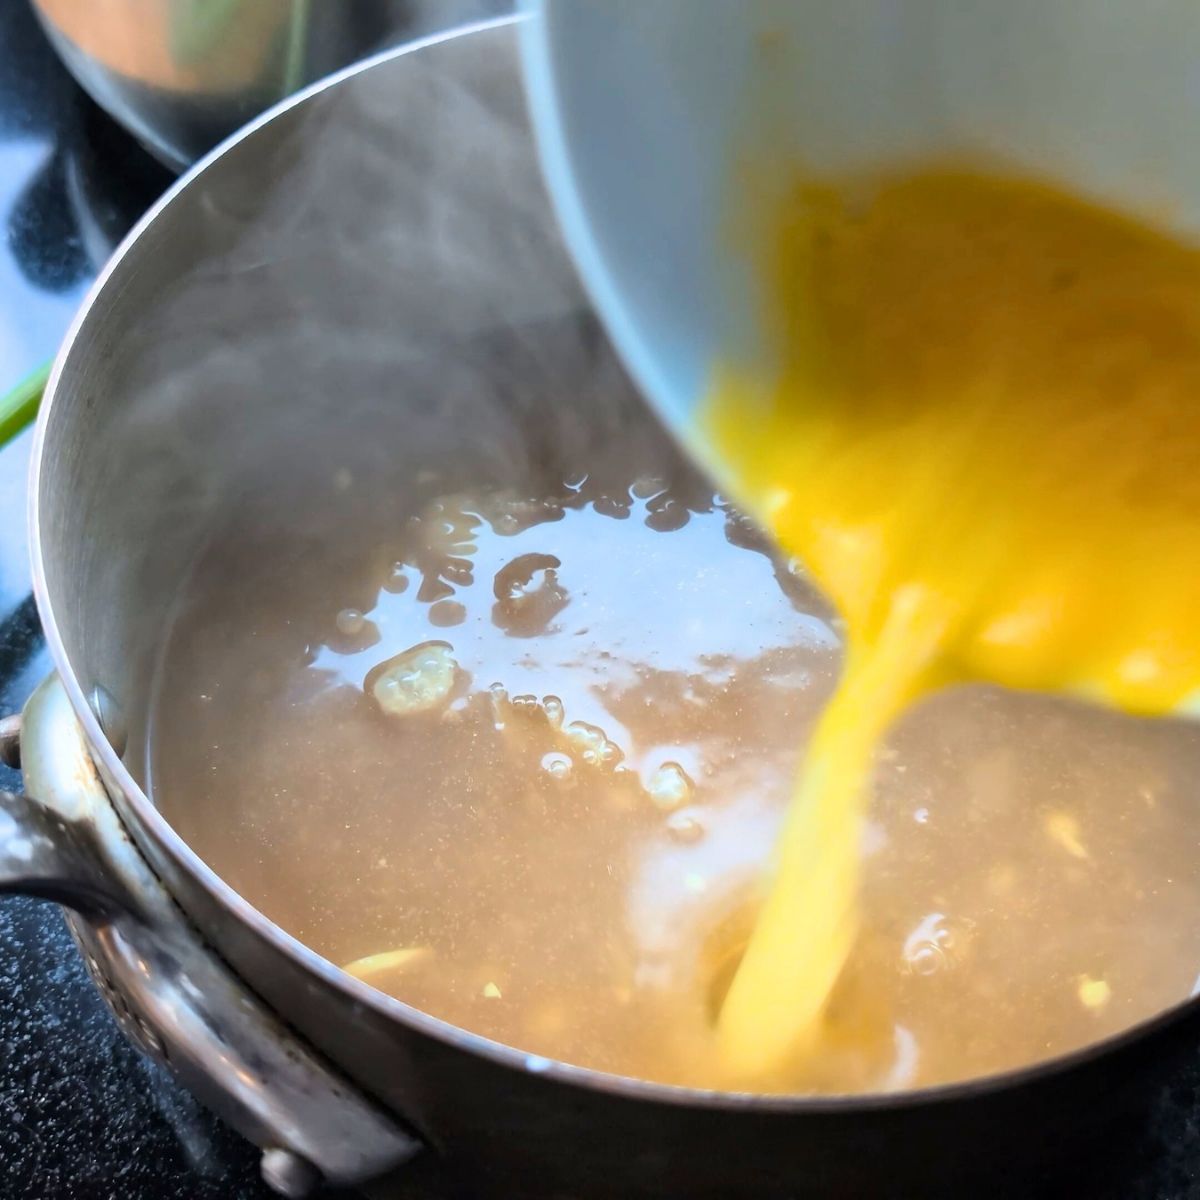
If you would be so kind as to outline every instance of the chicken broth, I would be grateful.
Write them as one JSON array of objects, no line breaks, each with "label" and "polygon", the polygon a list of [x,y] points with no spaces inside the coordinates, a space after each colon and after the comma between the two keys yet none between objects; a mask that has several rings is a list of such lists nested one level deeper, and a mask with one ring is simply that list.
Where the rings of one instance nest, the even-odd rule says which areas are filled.
[{"label": "chicken broth", "polygon": [[[762,896],[802,748],[840,670],[840,626],[797,564],[780,558],[757,530],[662,449],[661,471],[632,455],[627,474],[581,470],[522,489],[427,479],[424,500],[385,534],[369,521],[342,529],[333,570],[314,570],[312,542],[283,535],[237,554],[217,540],[188,579],[159,668],[147,770],[155,800],[190,845],[240,893],[289,932],[369,984],[431,1014],[534,1055],[652,1080],[706,1087],[740,1086],[719,1048],[715,1022]],[[979,688],[945,692],[914,708],[890,734],[877,757],[863,846],[861,926],[811,1054],[777,1064],[754,1084],[765,1091],[861,1091],[925,1085],[1012,1067],[1091,1042],[1188,997],[1200,968],[1199,732],[1185,723],[1144,723],[1066,701]]]}]

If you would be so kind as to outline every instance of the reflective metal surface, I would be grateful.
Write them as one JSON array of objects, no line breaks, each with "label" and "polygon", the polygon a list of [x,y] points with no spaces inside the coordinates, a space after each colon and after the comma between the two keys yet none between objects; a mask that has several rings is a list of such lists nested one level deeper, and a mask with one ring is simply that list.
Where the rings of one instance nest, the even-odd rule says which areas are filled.
[{"label": "reflective metal surface", "polygon": [[0,793],[0,891],[18,891],[56,900],[73,910],[69,923],[90,974],[126,1035],[146,1054],[173,1072],[190,1090],[264,1151],[264,1177],[285,1196],[304,1196],[322,1184],[345,1185],[368,1181],[416,1155],[421,1145],[361,1095],[252,996],[199,938],[128,838],[98,778],[81,731],[57,677],[51,676],[25,705],[19,751],[28,794]]},{"label": "reflective metal surface", "polygon": [[165,163],[181,170],[258,113],[306,85],[380,49],[510,9],[502,0],[353,0],[347,3],[322,0],[86,0],[34,0],[36,10],[65,63],[92,97],[148,145]]}]

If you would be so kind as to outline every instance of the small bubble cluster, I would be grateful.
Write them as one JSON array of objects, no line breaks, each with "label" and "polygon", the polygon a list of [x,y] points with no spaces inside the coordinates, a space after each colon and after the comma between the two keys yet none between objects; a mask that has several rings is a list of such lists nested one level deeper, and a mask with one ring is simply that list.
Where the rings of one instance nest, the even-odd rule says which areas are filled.
[{"label": "small bubble cluster", "polygon": [[939,911],[926,915],[906,938],[902,952],[902,963],[907,974],[930,976],[956,966],[968,939],[970,922],[952,924],[947,916]]},{"label": "small bubble cluster", "polygon": [[611,769],[619,765],[624,756],[619,747],[611,741],[600,727],[581,721],[575,721],[566,726],[565,733],[568,739],[578,752],[581,759],[585,764]]},{"label": "small bubble cluster", "polygon": [[392,716],[406,716],[429,711],[441,706],[449,697],[453,689],[458,668],[449,643],[425,641],[382,663],[369,674],[365,685],[368,692],[384,712]]},{"label": "small bubble cluster", "polygon": [[695,784],[678,762],[668,761],[659,766],[646,784],[646,792],[655,806],[665,812],[672,812],[690,802],[693,796]]},{"label": "small bubble cluster", "polygon": [[564,716],[564,708],[562,700],[557,695],[548,695],[543,698],[542,706],[548,721],[552,727],[556,729],[561,728]]}]

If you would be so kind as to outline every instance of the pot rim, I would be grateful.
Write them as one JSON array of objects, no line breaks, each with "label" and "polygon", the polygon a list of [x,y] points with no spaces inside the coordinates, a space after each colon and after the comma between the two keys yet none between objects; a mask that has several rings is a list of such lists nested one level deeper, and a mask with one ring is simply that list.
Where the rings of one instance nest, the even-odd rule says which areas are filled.
[{"label": "pot rim", "polygon": [[221,907],[291,959],[354,1002],[467,1053],[477,1054],[515,1070],[535,1073],[556,1082],[674,1106],[790,1114],[852,1115],[964,1101],[1063,1073],[1161,1031],[1200,1007],[1199,993],[1102,1040],[1029,1065],[937,1085],[889,1093],[807,1094],[766,1094],[695,1088],[643,1080],[553,1060],[490,1039],[415,1008],[362,982],[292,936],[243,898],[176,833],[114,752],[74,672],[60,633],[46,577],[41,534],[40,489],[49,420],[81,330],[104,304],[109,283],[145,233],[172,206],[178,196],[233,148],[285,113],[346,80],[427,47],[459,38],[521,24],[530,17],[519,13],[456,27],[370,56],[304,88],[262,113],[206,154],[172,184],[125,236],[89,289],[57,352],[38,415],[30,465],[28,522],[34,595],[52,660],[93,753],[120,788],[150,838]]}]

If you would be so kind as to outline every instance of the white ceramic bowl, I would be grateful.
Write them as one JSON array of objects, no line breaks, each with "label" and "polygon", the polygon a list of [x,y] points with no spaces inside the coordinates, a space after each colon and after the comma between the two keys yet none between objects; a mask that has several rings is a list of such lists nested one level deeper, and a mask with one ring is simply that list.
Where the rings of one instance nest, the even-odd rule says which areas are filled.
[{"label": "white ceramic bowl", "polygon": [[1200,228],[1200,5],[1194,0],[717,0],[525,0],[524,57],[529,95],[549,187],[586,286],[632,374],[671,425],[709,462],[690,425],[715,353],[748,334],[747,280],[720,233],[731,198],[730,160],[735,150],[764,161],[801,163],[817,172],[941,157],[1006,163],[1194,231]]}]

